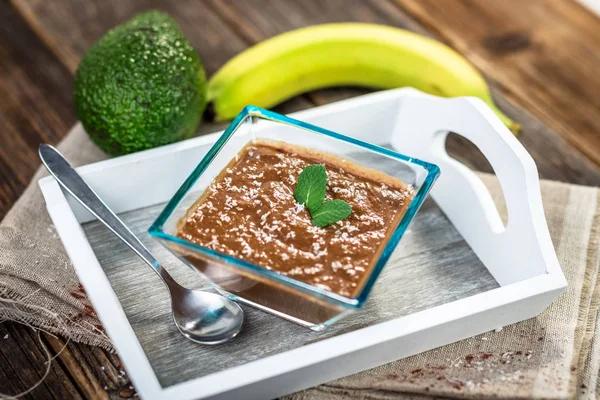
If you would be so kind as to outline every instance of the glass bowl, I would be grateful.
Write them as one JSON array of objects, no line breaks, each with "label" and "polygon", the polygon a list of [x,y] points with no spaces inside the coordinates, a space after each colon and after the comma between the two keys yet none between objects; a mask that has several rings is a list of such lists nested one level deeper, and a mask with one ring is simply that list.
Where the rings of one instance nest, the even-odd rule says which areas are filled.
[{"label": "glass bowl", "polygon": [[[394,151],[343,135],[254,106],[247,106],[235,119],[219,138],[178,190],[149,229],[149,233],[158,240],[187,265],[200,273],[223,295],[315,330],[321,330],[361,307],[365,302],[383,268],[438,176],[440,171],[436,165],[400,154]],[[412,186],[414,193],[406,210],[395,229],[384,240],[383,249],[362,282],[354,297],[347,297],[261,267],[248,262],[177,237],[178,222],[186,215],[189,208],[245,145],[256,139],[271,139],[331,154],[386,173]]]}]

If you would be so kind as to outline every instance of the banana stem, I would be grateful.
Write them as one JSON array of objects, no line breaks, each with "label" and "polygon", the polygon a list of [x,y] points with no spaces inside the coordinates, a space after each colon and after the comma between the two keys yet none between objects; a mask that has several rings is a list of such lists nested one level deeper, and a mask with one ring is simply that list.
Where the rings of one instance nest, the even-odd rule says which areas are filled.
[{"label": "banana stem", "polygon": [[494,103],[490,101],[491,102],[486,102],[492,110],[517,138],[520,136],[521,129],[521,125],[511,119],[502,112]]}]

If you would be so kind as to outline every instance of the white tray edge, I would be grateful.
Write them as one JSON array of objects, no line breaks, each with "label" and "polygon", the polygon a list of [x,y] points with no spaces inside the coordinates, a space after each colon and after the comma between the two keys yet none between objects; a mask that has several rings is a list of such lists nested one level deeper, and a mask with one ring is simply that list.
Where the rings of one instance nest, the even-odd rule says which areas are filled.
[{"label": "white tray edge", "polygon": [[[203,377],[165,388],[161,387],[124,313],[116,296],[83,233],[82,229],[58,184],[51,178],[43,178],[39,183],[51,217],[79,278],[123,361],[139,394],[146,399],[238,398],[259,399],[283,395],[481,333],[509,324],[533,317],[543,310],[566,286],[562,272],[554,271],[470,297],[329,339]],[[196,145],[198,141],[210,140],[208,136],[199,138],[78,168],[82,174],[109,166],[125,164]],[[413,94],[413,90],[402,89],[377,93],[297,113],[291,116],[301,119],[307,119],[349,104],[384,98],[392,99]]]}]

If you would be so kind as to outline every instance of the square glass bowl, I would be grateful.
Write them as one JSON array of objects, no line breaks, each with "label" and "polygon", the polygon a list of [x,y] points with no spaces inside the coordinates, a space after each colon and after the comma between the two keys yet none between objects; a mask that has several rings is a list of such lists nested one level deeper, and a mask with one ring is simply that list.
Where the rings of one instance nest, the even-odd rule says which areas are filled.
[{"label": "square glass bowl", "polygon": [[[183,262],[200,273],[223,295],[315,330],[320,330],[361,307],[365,302],[375,282],[413,217],[426,197],[439,174],[439,169],[436,165],[400,154],[391,150],[349,137],[254,106],[247,106],[236,118],[220,137],[179,189],[149,229],[149,233],[156,238]],[[399,179],[413,187],[414,194],[403,216],[397,226],[387,238],[385,246],[363,280],[357,294],[353,297],[347,297],[280,274],[245,261],[187,241],[176,236],[180,221],[213,181],[246,144],[256,139],[271,139],[331,154],[386,173]]]}]

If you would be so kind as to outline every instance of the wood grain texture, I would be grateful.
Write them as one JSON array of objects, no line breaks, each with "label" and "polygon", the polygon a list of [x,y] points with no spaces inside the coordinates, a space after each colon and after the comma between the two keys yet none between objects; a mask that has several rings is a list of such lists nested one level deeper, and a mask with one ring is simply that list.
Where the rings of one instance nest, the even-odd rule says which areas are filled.
[{"label": "wood grain texture", "polygon": [[45,333],[41,333],[41,340],[33,330],[25,325],[9,322],[0,323],[0,394],[13,395],[25,391],[38,381],[46,369],[46,357],[42,344],[47,348],[52,356],[61,353],[52,362],[49,374],[41,385],[21,399],[33,399],[119,399],[133,397],[136,391],[130,388],[131,384],[118,357],[99,348],[72,342],[68,342]]},{"label": "wood grain texture", "polygon": [[[13,4],[69,70],[74,74],[81,58],[87,49],[108,30],[132,17],[140,11],[151,9],[162,10],[175,18],[185,35],[201,57],[206,73],[210,76],[231,57],[249,46],[235,33],[235,29],[227,24],[212,11],[206,4],[193,1],[182,1],[178,2],[143,0],[133,2],[129,1],[110,0],[80,3],[76,1],[53,2],[37,1],[14,1]],[[312,106],[306,101],[299,98],[291,101],[279,109],[285,112],[292,112]]]},{"label": "wood grain texture", "polygon": [[64,67],[27,26],[21,17],[7,3],[3,2],[0,5],[0,220],[4,216],[10,207],[27,185],[39,163],[36,150],[41,141],[56,142],[76,120],[71,105],[71,76]]},{"label": "wood grain texture", "polygon": [[[44,336],[40,337],[28,327],[22,325],[5,323],[0,325],[0,394],[12,395],[23,392],[40,380],[44,374],[47,367],[45,363],[48,357],[42,347],[42,343],[48,348]],[[55,362],[51,366],[49,375],[40,386],[32,391],[26,398],[30,399],[43,397],[53,399],[61,399],[65,398],[82,399],[81,394],[76,386],[70,380],[68,371],[61,364]]]},{"label": "wood grain texture", "polygon": [[[356,21],[381,23],[419,32],[426,33],[410,16],[404,13],[391,2],[375,0],[355,1],[337,0],[287,3],[266,1],[256,2],[209,0],[216,13],[229,23],[251,45],[283,32],[317,23]],[[532,155],[543,178],[583,184],[600,185],[600,169],[578,151],[568,145],[564,139],[532,117],[524,110],[504,98],[499,91],[492,87],[498,104],[509,115],[523,125],[523,132],[520,139],[523,144]],[[493,171],[477,148],[466,140],[453,137],[447,145],[451,154],[469,166],[487,172]],[[342,89],[322,90],[305,96],[317,106],[365,92],[363,89]]]},{"label": "wood grain texture", "polygon": [[[598,163],[598,96],[599,90],[597,73],[600,44],[597,18],[568,2],[535,0],[524,2],[517,0],[502,2],[443,0],[398,0],[338,0],[293,2],[280,0],[192,1],[175,2],[143,0],[133,2],[109,1],[75,1],[12,0],[12,6],[6,1],[0,2],[0,220],[27,184],[38,163],[36,149],[40,141],[56,143],[75,121],[71,100],[72,74],[85,50],[108,29],[146,8],[162,8],[174,17],[203,59],[208,75],[212,74],[233,55],[262,39],[293,28],[322,22],[355,20],[395,25],[439,37],[467,56],[488,78],[500,107],[525,126],[521,141],[535,158],[542,177],[576,183],[600,185],[599,168],[581,155],[582,150]],[[116,356],[88,346],[69,343],[68,348],[52,365],[52,371],[46,382],[27,398],[54,398],[61,392],[64,398],[118,398],[134,396]],[[6,322],[0,325],[0,392],[15,393],[33,382],[43,365],[32,363],[42,354],[35,335],[26,327]],[[353,89],[334,89],[320,91],[296,98],[276,109],[282,112],[290,112],[366,92]],[[489,165],[468,141],[449,141],[449,150],[467,164],[489,172]],[[62,348],[62,340],[44,336],[45,343],[55,352]],[[3,329],[12,332],[14,341],[3,341]],[[559,131],[562,137],[553,132],[545,123]],[[544,123],[531,117],[529,110]],[[32,351],[37,358],[28,358]]]},{"label": "wood grain texture", "polygon": [[[359,329],[496,288],[499,286],[435,203],[427,200],[381,275],[365,307],[324,331],[318,333],[249,307],[244,307],[245,315],[244,329],[236,339],[222,346],[199,346],[184,338],[173,324],[168,292],[154,272],[110,231],[98,221],[84,224],[85,234],[123,307],[128,319],[150,362],[161,384],[165,387],[229,368],[351,331]],[[159,243],[147,234],[147,228],[162,209],[163,204],[121,214],[121,218],[142,241],[168,271],[184,286],[210,290],[209,284],[184,265]],[[434,235],[438,240],[430,240]]]},{"label": "wood grain texture", "polygon": [[[76,120],[72,107],[71,94],[72,75],[68,70],[35,34],[16,11],[6,2],[0,2],[0,217],[1,220],[26,186],[38,166],[37,148],[40,142],[56,143],[69,129]],[[124,369],[117,357],[89,346],[69,342],[67,348],[51,365],[50,373],[45,382],[24,398],[53,398],[57,399],[74,398],[119,398],[119,392],[131,384],[118,371]],[[0,325],[0,393],[11,395],[24,391],[36,382],[44,374],[46,357],[36,334],[30,328],[16,323],[5,322]],[[64,341],[48,335],[42,335],[42,342],[54,356],[64,345]],[[98,359],[112,360],[103,367],[89,363],[95,353]]]},{"label": "wood grain texture", "polygon": [[[153,2],[146,0],[135,2],[121,2],[115,1],[86,3],[83,7],[79,2],[67,1],[59,6],[55,3],[30,0],[13,0],[15,5],[70,71],[74,71],[84,51],[108,29],[134,15],[137,11],[153,7],[169,12],[178,22],[203,59],[208,75],[212,73],[229,58],[248,46],[285,31],[317,23],[344,21],[358,21],[382,23],[418,31],[422,33],[426,32],[415,20],[400,9],[395,3],[385,0],[340,0],[291,2],[259,0],[239,1],[208,0],[200,7],[194,2]],[[539,124],[535,119],[504,99],[499,90],[493,87],[497,100],[507,113],[524,125],[522,142],[531,153],[538,165],[542,177],[576,183],[600,185],[600,169],[567,144],[552,131]],[[298,97],[276,109],[282,112],[290,112],[309,107],[312,103],[318,105],[366,92],[354,89],[324,90]],[[489,172],[490,168],[475,148],[465,141],[452,141],[449,147],[463,162]],[[504,65],[507,70],[511,65]]]},{"label": "wood grain texture", "polygon": [[600,77],[597,72],[600,61],[600,19],[574,1],[554,0],[549,1],[535,0],[524,2],[520,0],[488,1],[484,0],[395,0],[403,11],[409,13],[424,27],[464,55],[490,79],[500,86],[503,94],[506,98],[522,106],[557,132],[596,163],[600,163]]}]

